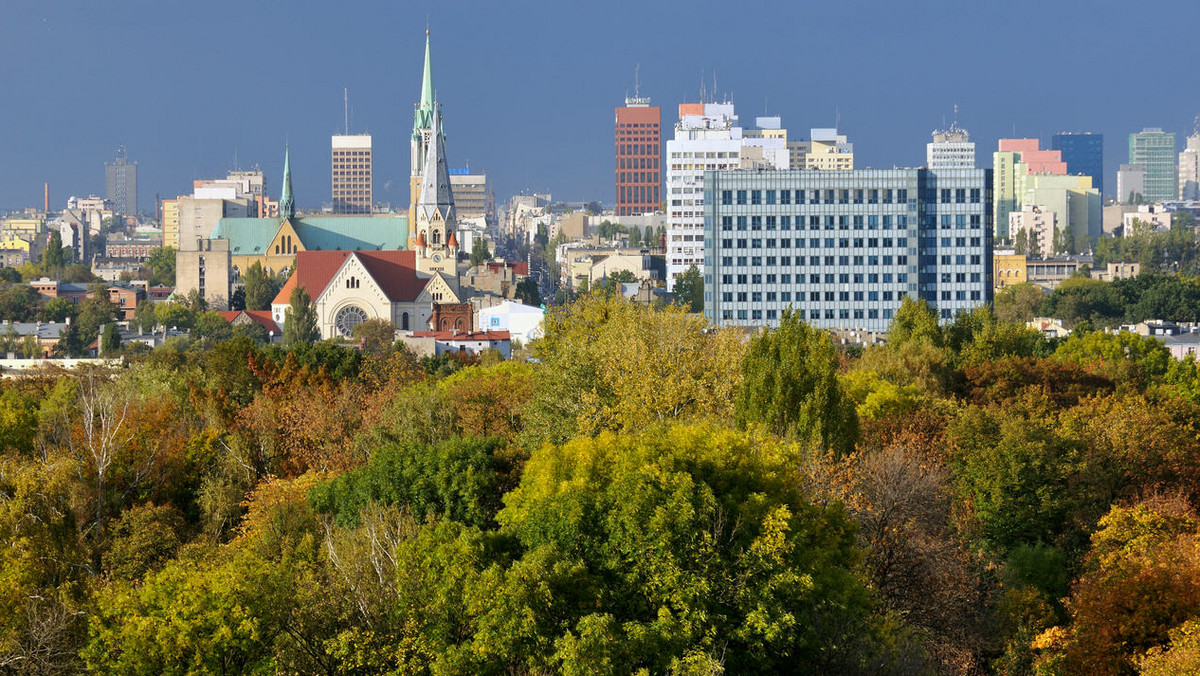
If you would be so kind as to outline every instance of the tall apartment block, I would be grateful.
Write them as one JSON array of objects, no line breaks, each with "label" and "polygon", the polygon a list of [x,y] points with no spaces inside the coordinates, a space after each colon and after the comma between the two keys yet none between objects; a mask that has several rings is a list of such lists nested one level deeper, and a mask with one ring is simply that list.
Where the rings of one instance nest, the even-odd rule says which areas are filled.
[{"label": "tall apartment block", "polygon": [[1104,172],[1103,161],[1103,134],[1089,132],[1069,133],[1064,132],[1051,136],[1051,150],[1060,151],[1062,160],[1067,164],[1067,174],[1091,176],[1093,180],[1092,186],[1103,195],[1103,176]]},{"label": "tall apartment block", "polygon": [[625,100],[625,106],[615,108],[615,170],[616,216],[637,215],[659,211],[661,201],[661,112],[659,107],[649,105],[650,98],[636,96]]},{"label": "tall apartment block", "polygon": [[1165,132],[1160,128],[1147,128],[1129,136],[1129,164],[1144,166],[1145,173],[1143,199],[1151,203],[1175,200],[1178,192],[1176,140],[1174,133]]},{"label": "tall apartment block", "polygon": [[106,197],[113,204],[113,208],[117,213],[125,215],[137,215],[137,163],[129,163],[125,146],[120,146],[116,152],[114,162],[105,164],[106,188]]},{"label": "tall apartment block", "polygon": [[372,139],[370,134],[349,134],[347,135],[332,135],[331,140],[331,152],[332,203],[334,213],[343,214],[371,214],[373,204],[372,185]]},{"label": "tall apartment block", "polygon": [[809,323],[822,328],[886,330],[905,296],[927,300],[944,320],[992,300],[990,169],[950,169],[937,171],[922,169],[827,171],[720,171],[705,174],[704,251],[705,316],[719,326],[776,326],[784,310],[790,307]]},{"label": "tall apartment block", "polygon": [[946,169],[974,169],[976,165],[975,144],[970,141],[969,133],[964,129],[959,128],[955,123],[947,129],[932,132],[932,142],[926,145],[926,167],[933,170]]},{"label": "tall apartment block", "polygon": [[1186,139],[1186,147],[1179,155],[1178,173],[1179,179],[1179,198],[1183,200],[1200,200],[1200,119],[1196,130]]},{"label": "tall apartment block", "polygon": [[667,229],[667,288],[673,288],[675,278],[692,266],[703,267],[705,258],[704,209],[706,203],[703,183],[705,172],[744,169],[789,169],[789,155],[785,133],[744,136],[732,103],[679,104],[679,121],[675,126],[674,137],[666,143]]}]

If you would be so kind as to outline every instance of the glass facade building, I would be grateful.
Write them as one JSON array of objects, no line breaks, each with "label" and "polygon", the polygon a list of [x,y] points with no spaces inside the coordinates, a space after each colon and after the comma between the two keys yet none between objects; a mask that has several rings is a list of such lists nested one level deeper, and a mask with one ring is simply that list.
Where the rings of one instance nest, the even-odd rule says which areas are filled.
[{"label": "glass facade building", "polygon": [[1055,134],[1051,139],[1051,149],[1060,151],[1062,159],[1067,164],[1067,173],[1073,175],[1082,174],[1093,178],[1092,187],[1104,196],[1103,165],[1103,134],[1085,132],[1081,133],[1065,133]]},{"label": "glass facade building", "polygon": [[1145,169],[1143,198],[1146,202],[1157,203],[1176,199],[1178,190],[1176,137],[1174,133],[1166,132],[1159,128],[1148,128],[1129,136],[1129,164],[1140,165]]},{"label": "glass facade building", "polygon": [[776,326],[784,310],[790,307],[811,324],[823,328],[885,331],[905,296],[926,299],[943,319],[992,301],[991,170],[979,169],[895,169],[839,171],[735,171],[707,172],[704,177],[704,270],[706,318],[718,326]]}]

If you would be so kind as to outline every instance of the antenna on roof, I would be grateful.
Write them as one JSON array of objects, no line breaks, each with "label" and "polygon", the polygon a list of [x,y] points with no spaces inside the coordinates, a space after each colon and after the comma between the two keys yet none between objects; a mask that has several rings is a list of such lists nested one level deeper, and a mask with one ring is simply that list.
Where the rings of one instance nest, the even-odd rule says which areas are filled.
[{"label": "antenna on roof", "polygon": [[635,66],[635,85],[634,98],[640,98],[640,63]]},{"label": "antenna on roof", "polygon": [[953,125],[956,129],[957,126],[959,107],[957,103],[953,105],[954,115],[954,120]]},{"label": "antenna on roof", "polygon": [[716,103],[717,101],[718,90],[717,83],[717,74],[714,68],[713,76],[713,83],[712,92],[713,102]]},{"label": "antenna on roof", "polygon": [[705,80],[704,78],[703,69],[701,69],[700,76],[700,102],[705,104],[706,100]]},{"label": "antenna on roof", "polygon": [[348,94],[348,88],[344,87],[344,118],[345,134],[348,135],[349,133],[349,117]]},{"label": "antenna on roof", "polygon": [[1194,119],[1193,135],[1200,136],[1200,115],[1196,115]]},{"label": "antenna on roof", "polygon": [[835,131],[840,127],[840,107],[835,107]]}]

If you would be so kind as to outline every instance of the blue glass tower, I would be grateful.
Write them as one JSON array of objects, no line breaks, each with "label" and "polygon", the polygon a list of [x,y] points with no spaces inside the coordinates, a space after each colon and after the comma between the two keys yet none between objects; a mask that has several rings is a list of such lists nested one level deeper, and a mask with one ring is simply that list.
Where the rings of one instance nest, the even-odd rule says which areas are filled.
[{"label": "blue glass tower", "polygon": [[1093,186],[1104,196],[1103,134],[1087,132],[1080,133],[1062,133],[1054,135],[1051,140],[1051,149],[1060,151],[1063,160],[1067,166],[1068,173],[1074,175],[1081,174],[1093,177]]}]

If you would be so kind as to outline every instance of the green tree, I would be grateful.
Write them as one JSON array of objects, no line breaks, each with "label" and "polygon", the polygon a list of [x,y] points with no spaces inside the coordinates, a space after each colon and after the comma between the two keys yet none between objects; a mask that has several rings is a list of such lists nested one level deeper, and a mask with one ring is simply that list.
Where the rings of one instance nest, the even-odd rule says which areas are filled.
[{"label": "green tree", "polygon": [[151,252],[145,265],[149,273],[148,283],[152,286],[162,285],[169,286],[174,286],[176,282],[176,259],[177,251],[175,247],[161,247]]},{"label": "green tree", "polygon": [[703,312],[704,306],[704,286],[702,274],[697,266],[693,265],[679,275],[675,282],[673,296],[676,304],[686,308],[690,312]]},{"label": "green tree", "polygon": [[1022,283],[998,290],[995,295],[994,306],[994,313],[997,319],[1002,322],[1023,324],[1037,317],[1044,299],[1045,295],[1038,286],[1028,283]]},{"label": "green tree", "polygon": [[260,263],[256,261],[249,266],[246,272],[244,285],[245,293],[245,310],[269,310],[272,302],[279,290],[270,276],[266,274]]},{"label": "green tree", "polygon": [[525,277],[518,283],[515,291],[516,299],[526,305],[537,307],[541,305],[541,297],[537,282],[533,277]]},{"label": "green tree", "polygon": [[353,330],[353,337],[360,341],[364,351],[373,354],[381,354],[390,348],[396,341],[396,327],[391,321],[384,319],[370,319],[355,326]]},{"label": "green tree", "polygon": [[53,230],[50,235],[49,241],[44,250],[42,256],[42,269],[49,275],[56,275],[58,270],[62,268],[66,263],[66,256],[63,249],[61,235],[58,230]]},{"label": "green tree", "polygon": [[119,331],[116,323],[111,322],[104,325],[100,343],[100,351],[105,356],[110,356],[120,351],[122,343]]},{"label": "green tree", "polygon": [[491,255],[486,240],[482,237],[475,237],[473,243],[472,250],[470,254],[470,265],[476,266],[491,259]]},{"label": "green tree", "polygon": [[290,297],[290,305],[284,312],[283,343],[286,347],[303,343],[312,343],[321,339],[317,326],[317,316],[316,309],[306,289],[302,286],[297,285],[292,291]]},{"label": "green tree", "polygon": [[736,419],[740,427],[759,423],[772,433],[811,444],[820,450],[831,449],[841,454],[848,454],[854,450],[858,434],[858,423],[854,403],[845,393],[837,377],[838,357],[829,334],[809,326],[788,308],[781,318],[779,327],[765,331],[752,339],[741,366],[742,381],[736,397]]},{"label": "green tree", "polygon": [[640,228],[635,226],[628,229],[628,236],[629,246],[633,248],[642,248],[642,232]]}]

